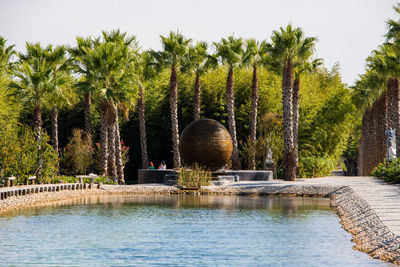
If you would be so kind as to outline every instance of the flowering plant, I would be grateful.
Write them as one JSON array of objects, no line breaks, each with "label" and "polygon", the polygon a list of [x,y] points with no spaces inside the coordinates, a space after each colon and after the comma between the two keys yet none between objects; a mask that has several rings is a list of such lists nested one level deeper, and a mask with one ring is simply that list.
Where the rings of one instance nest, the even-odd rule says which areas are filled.
[{"label": "flowering plant", "polygon": [[129,150],[130,148],[124,144],[124,143],[121,139],[121,151],[122,163],[124,167],[129,160]]}]

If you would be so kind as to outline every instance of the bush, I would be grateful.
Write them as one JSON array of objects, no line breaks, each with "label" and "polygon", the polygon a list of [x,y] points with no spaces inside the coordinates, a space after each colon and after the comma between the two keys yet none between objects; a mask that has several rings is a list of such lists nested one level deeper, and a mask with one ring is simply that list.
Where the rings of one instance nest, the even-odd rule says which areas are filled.
[{"label": "bush", "polygon": [[[55,183],[53,184],[62,183],[75,183],[77,179],[75,177],[69,176],[57,176],[50,180],[49,183]],[[100,176],[100,177],[95,178],[94,183],[100,182],[104,184],[117,184],[114,180],[107,177]],[[88,178],[84,178],[83,181],[85,183],[90,183],[90,179]]]},{"label": "bush", "polygon": [[386,181],[387,182],[396,183],[400,183],[400,158],[397,158],[397,159],[390,161],[389,162],[385,161],[381,163],[372,171],[371,175],[375,176]]},{"label": "bush", "polygon": [[69,175],[86,174],[89,172],[93,162],[93,150],[91,136],[82,131],[83,130],[75,129],[73,131],[73,135],[70,139],[68,144],[64,149],[62,154],[61,161],[62,173]]},{"label": "bush", "polygon": [[0,176],[6,177],[9,176],[16,176],[18,180],[17,182],[23,182],[24,179],[31,175],[36,175],[38,182],[42,182],[56,175],[58,170],[58,158],[53,148],[48,143],[48,137],[44,131],[41,134],[42,137],[39,145],[35,138],[35,132],[30,128],[25,126],[11,125],[0,125]]},{"label": "bush", "polygon": [[321,177],[330,175],[330,174],[334,169],[336,165],[336,161],[331,158],[326,156],[324,157],[318,157],[310,156],[308,157],[304,157],[300,158],[299,165],[299,176],[304,178],[307,177],[309,178],[314,177]]},{"label": "bush", "polygon": [[206,169],[202,168],[197,164],[195,164],[191,169],[181,168],[179,172],[178,185],[181,186],[191,187],[208,186],[211,180],[211,172],[207,171]]}]

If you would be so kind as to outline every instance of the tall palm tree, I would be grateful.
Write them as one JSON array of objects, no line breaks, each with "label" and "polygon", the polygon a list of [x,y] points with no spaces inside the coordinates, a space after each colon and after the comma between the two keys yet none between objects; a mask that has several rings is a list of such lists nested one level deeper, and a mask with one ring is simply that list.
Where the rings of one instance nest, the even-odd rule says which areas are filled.
[{"label": "tall palm tree", "polygon": [[44,50],[39,43],[34,44],[28,43],[26,45],[26,54],[18,53],[19,61],[13,69],[13,74],[15,78],[13,82],[9,84],[10,95],[14,96],[23,104],[34,106],[33,117],[33,123],[36,133],[36,139],[40,144],[42,127],[42,111],[41,113],[42,103],[49,92],[51,87],[50,87],[49,83],[52,73],[52,69],[44,56]]},{"label": "tall palm tree", "polygon": [[[318,66],[322,65],[322,59],[317,59],[310,61],[309,58],[311,56],[311,52],[308,56],[307,53],[303,59],[299,59],[294,69],[293,95],[293,131],[295,150],[295,155],[296,172],[297,174],[299,165],[298,154],[298,139],[299,119],[299,115],[300,93],[300,78],[303,73],[311,72],[316,70]],[[313,49],[310,49],[310,53],[311,51]]]},{"label": "tall palm tree", "polygon": [[44,55],[48,64],[51,66],[52,71],[49,83],[50,87],[49,93],[47,99],[52,109],[51,115],[52,133],[52,144],[55,151],[58,154],[58,106],[62,104],[69,104],[67,92],[68,86],[71,82],[71,78],[69,74],[69,69],[71,61],[67,56],[67,49],[62,46],[58,46],[54,47],[50,44],[44,51]]},{"label": "tall palm tree", "polygon": [[206,73],[209,70],[216,67],[218,63],[217,59],[212,55],[207,52],[208,48],[208,44],[205,42],[197,42],[194,46],[190,47],[189,52],[185,61],[182,67],[182,72],[194,72],[195,76],[194,93],[194,120],[197,120],[201,118],[201,83],[200,79],[202,74]]},{"label": "tall palm tree", "polygon": [[269,53],[269,58],[272,62],[271,65],[281,67],[282,79],[283,126],[284,130],[284,159],[283,178],[286,180],[295,180],[296,176],[296,171],[295,148],[293,131],[294,127],[293,120],[293,69],[299,59],[301,59],[313,49],[316,38],[312,37],[306,38],[301,28],[293,28],[290,24],[285,28],[280,27],[280,31],[273,31],[271,38],[271,43],[267,44],[267,50]]},{"label": "tall palm tree", "polygon": [[235,99],[234,94],[234,81],[233,77],[234,73],[234,68],[240,66],[243,61],[244,47],[244,43],[242,38],[236,38],[232,35],[227,38],[222,38],[219,43],[213,42],[216,50],[216,56],[221,60],[222,64],[228,66],[228,72],[226,86],[226,103],[228,115],[228,119],[229,131],[231,135],[233,143],[232,164],[232,169],[240,169],[241,167],[239,156],[238,144],[236,132],[236,128],[234,108],[234,103]]},{"label": "tall palm tree", "polygon": [[251,67],[253,71],[252,86],[252,110],[250,130],[250,140],[252,148],[253,153],[251,155],[249,170],[250,169],[256,170],[255,156],[256,144],[257,121],[258,105],[259,94],[258,96],[258,68],[263,62],[266,52],[266,45],[265,41],[259,42],[254,39],[247,39],[246,42],[246,48],[243,60],[243,64]]},{"label": "tall palm tree", "polygon": [[145,103],[145,91],[146,83],[150,81],[156,74],[156,70],[154,65],[152,65],[153,59],[149,51],[146,51],[142,53],[140,64],[138,64],[137,71],[138,69],[140,80],[139,84],[138,99],[138,110],[139,124],[140,140],[141,148],[142,168],[144,169],[148,168],[149,165],[147,147],[146,126]]},{"label": "tall palm tree", "polygon": [[162,41],[163,50],[158,52],[151,51],[151,53],[159,67],[163,67],[170,68],[171,72],[170,81],[170,102],[171,124],[172,135],[173,151],[173,166],[176,170],[181,166],[181,162],[179,148],[179,138],[178,115],[177,109],[178,105],[178,91],[177,72],[189,52],[191,40],[186,38],[179,32],[172,32],[172,30],[168,36],[160,36]]},{"label": "tall palm tree", "polygon": [[400,151],[400,134],[398,134],[400,131],[400,67],[398,63],[400,59],[400,43],[386,43],[377,50],[373,50],[373,55],[367,59],[369,67],[375,71],[379,76],[387,81],[387,121],[388,127],[392,129],[396,129],[396,135],[397,151]]},{"label": "tall palm tree", "polygon": [[84,121],[85,131],[87,134],[91,134],[91,125],[90,120],[91,116],[92,96],[95,90],[92,81],[96,75],[96,74],[93,70],[90,54],[93,50],[95,46],[99,44],[100,40],[99,38],[86,38],[76,37],[77,46],[69,50],[70,53],[74,60],[74,68],[77,73],[81,75],[81,79],[75,84],[79,94],[83,95],[84,99]]}]

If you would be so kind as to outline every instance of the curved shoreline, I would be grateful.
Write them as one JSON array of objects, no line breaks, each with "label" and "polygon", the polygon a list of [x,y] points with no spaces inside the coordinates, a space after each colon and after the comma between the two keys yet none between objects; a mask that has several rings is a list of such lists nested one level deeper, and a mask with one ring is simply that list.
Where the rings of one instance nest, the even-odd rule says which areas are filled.
[{"label": "curved shoreline", "polygon": [[400,236],[395,235],[380,219],[365,200],[360,197],[351,187],[347,186],[319,185],[309,185],[305,184],[293,185],[245,185],[215,186],[205,187],[198,191],[184,191],[172,186],[158,185],[103,185],[101,189],[68,190],[52,192],[43,192],[15,197],[13,196],[0,201],[0,214],[12,210],[20,208],[46,205],[51,202],[86,196],[111,195],[133,195],[140,194],[151,195],[184,194],[234,195],[238,196],[243,195],[266,196],[270,195],[279,196],[325,197],[330,199],[331,206],[334,207],[341,219],[341,223],[344,229],[353,235],[352,240],[355,244],[354,248],[362,252],[369,254],[372,258],[379,259],[400,265]]}]

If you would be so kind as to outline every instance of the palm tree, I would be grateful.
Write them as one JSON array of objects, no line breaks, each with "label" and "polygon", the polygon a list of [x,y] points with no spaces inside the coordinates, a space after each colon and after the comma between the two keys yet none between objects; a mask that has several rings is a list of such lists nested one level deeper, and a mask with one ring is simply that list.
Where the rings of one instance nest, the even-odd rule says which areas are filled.
[{"label": "palm tree", "polygon": [[5,37],[0,36],[0,71],[3,71],[9,69],[11,65],[11,60],[12,56],[16,53],[14,49],[15,45],[7,45],[7,39],[3,38]]},{"label": "palm tree", "polygon": [[232,169],[239,169],[241,168],[239,156],[237,136],[236,135],[236,128],[234,108],[234,85],[233,74],[234,68],[239,66],[243,63],[244,46],[242,38],[236,38],[232,35],[227,38],[222,38],[220,43],[214,43],[216,50],[216,55],[221,61],[223,65],[227,65],[228,69],[228,73],[226,85],[226,103],[228,115],[228,119],[229,131],[231,135],[233,143],[232,164]]},{"label": "palm tree", "polygon": [[[137,60],[139,47],[135,37],[126,35],[118,30],[108,33],[103,31],[103,37],[104,41],[95,47],[95,61],[99,62],[100,69],[98,73],[97,85],[96,88],[101,88],[99,91],[104,107],[104,120],[107,125],[108,131],[108,159],[110,170],[109,176],[118,177],[118,182],[121,184],[125,183],[123,170],[121,142],[120,138],[117,106],[129,108],[133,106],[132,98],[135,92],[133,83],[136,79],[134,71],[134,67]],[[103,139],[103,144],[107,141]]]},{"label": "palm tree", "polygon": [[39,43],[36,44],[26,43],[26,54],[18,53],[19,61],[13,69],[14,81],[9,84],[10,95],[16,97],[22,104],[31,105],[34,107],[33,118],[33,125],[36,131],[36,139],[40,144],[42,127],[42,111],[41,113],[42,103],[50,90],[49,82],[52,74],[52,69],[44,56],[44,50]]},{"label": "palm tree", "polygon": [[[298,154],[298,139],[299,119],[300,89],[300,78],[303,73],[315,71],[318,66],[322,65],[322,59],[317,59],[310,61],[308,57],[312,55],[310,54],[309,56],[305,54],[306,58],[300,59],[297,63],[294,69],[293,95],[293,132],[295,149],[295,153],[296,175],[298,172],[299,165]],[[311,53],[311,48],[310,51]]]},{"label": "palm tree", "polygon": [[55,151],[58,156],[58,105],[63,104],[69,104],[68,98],[67,94],[68,86],[71,80],[69,73],[70,60],[67,56],[67,49],[62,46],[58,46],[54,47],[50,44],[44,51],[44,55],[48,64],[49,64],[52,70],[51,77],[49,83],[50,87],[49,94],[47,100],[51,106],[52,110],[51,114],[52,134],[52,144]]},{"label": "palm tree", "polygon": [[93,70],[90,54],[93,50],[95,45],[99,45],[100,39],[98,38],[93,39],[91,38],[86,38],[76,37],[77,46],[69,50],[74,60],[74,68],[77,73],[81,75],[81,79],[75,85],[78,90],[79,94],[83,95],[84,99],[84,120],[85,132],[90,135],[91,133],[91,125],[90,121],[91,115],[92,95],[95,90],[92,80],[96,74]]},{"label": "palm tree", "polygon": [[301,28],[294,28],[289,24],[285,29],[281,27],[279,31],[273,31],[271,38],[271,43],[267,44],[267,50],[269,53],[269,60],[271,60],[271,65],[276,68],[280,66],[282,77],[283,129],[284,127],[284,161],[283,176],[284,180],[295,180],[296,174],[296,169],[295,148],[293,131],[294,127],[293,118],[293,69],[296,65],[299,59],[303,58],[312,51],[316,38],[305,38]]},{"label": "palm tree", "polygon": [[186,38],[179,32],[173,32],[171,31],[168,37],[161,36],[163,51],[156,52],[151,50],[151,54],[155,60],[155,63],[161,68],[165,67],[170,68],[171,72],[170,81],[170,101],[171,123],[173,150],[173,167],[176,169],[180,168],[181,164],[179,149],[179,139],[178,116],[177,108],[178,106],[178,93],[177,70],[180,68],[188,53],[191,40]]},{"label": "palm tree", "polygon": [[374,50],[372,56],[367,59],[369,67],[375,71],[379,76],[387,81],[387,120],[388,128],[396,129],[396,134],[397,151],[400,151],[400,134],[398,134],[400,131],[400,87],[400,67],[398,63],[400,59],[400,43],[386,43],[377,50]]},{"label": "palm tree", "polygon": [[243,65],[249,66],[253,69],[252,88],[252,110],[250,132],[250,140],[252,148],[251,151],[253,152],[251,156],[249,169],[255,170],[256,168],[255,158],[256,142],[257,122],[258,102],[259,97],[258,92],[258,67],[262,64],[266,51],[265,42],[259,42],[254,39],[247,39],[246,42],[246,50],[244,54]]},{"label": "palm tree", "polygon": [[[14,64],[13,65],[12,59],[13,61],[13,55],[15,55],[14,45],[7,45],[7,40],[0,35],[0,106],[4,107],[8,104],[10,100],[8,99],[6,94],[7,86],[10,83],[11,79],[9,72]],[[12,112],[11,110],[2,108],[0,111],[0,125],[4,121],[10,121],[10,115],[13,115],[13,120],[16,115],[17,117],[17,112]],[[10,106],[14,108],[14,105]]]},{"label": "palm tree", "polygon": [[189,48],[189,52],[182,68],[182,72],[189,72],[193,71],[195,75],[194,96],[194,120],[197,120],[201,118],[201,83],[200,79],[201,75],[205,73],[209,70],[216,67],[218,64],[217,59],[212,55],[207,52],[208,48],[208,44],[205,42],[197,42],[195,46]]},{"label": "palm tree", "polygon": [[[387,41],[391,41],[398,42],[400,39],[400,20],[389,19],[388,21],[387,19],[388,32],[386,33],[386,37]],[[398,3],[397,6],[393,6],[393,10],[394,9],[396,13],[400,15],[400,3]]]},{"label": "palm tree", "polygon": [[142,54],[140,63],[137,68],[139,73],[140,78],[138,96],[138,109],[140,140],[141,148],[142,168],[144,169],[148,168],[149,164],[148,159],[146,131],[146,127],[145,104],[145,88],[146,82],[150,81],[156,74],[155,66],[151,64],[153,59],[149,51],[142,52]]}]

